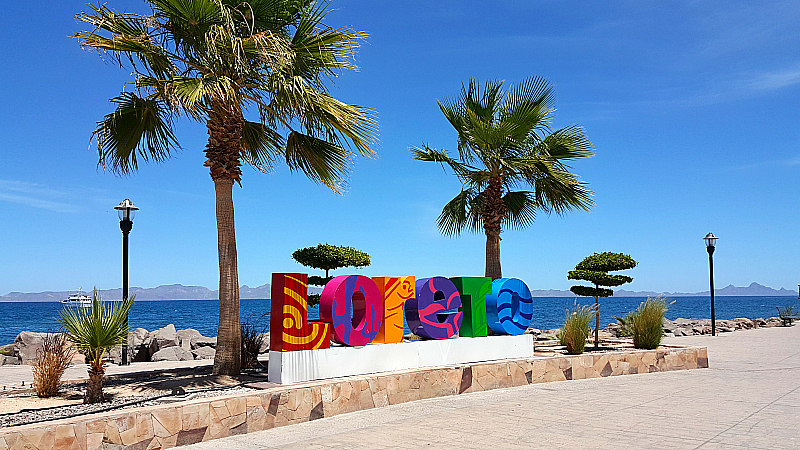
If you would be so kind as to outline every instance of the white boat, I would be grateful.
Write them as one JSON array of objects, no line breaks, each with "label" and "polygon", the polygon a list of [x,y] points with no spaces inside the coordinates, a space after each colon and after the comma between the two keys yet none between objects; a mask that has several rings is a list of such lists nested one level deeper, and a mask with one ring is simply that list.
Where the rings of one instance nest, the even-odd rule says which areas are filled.
[{"label": "white boat", "polygon": [[71,295],[66,299],[60,301],[60,303],[67,305],[82,307],[92,307],[92,298],[87,295],[83,293],[81,288],[79,288],[76,294]]}]

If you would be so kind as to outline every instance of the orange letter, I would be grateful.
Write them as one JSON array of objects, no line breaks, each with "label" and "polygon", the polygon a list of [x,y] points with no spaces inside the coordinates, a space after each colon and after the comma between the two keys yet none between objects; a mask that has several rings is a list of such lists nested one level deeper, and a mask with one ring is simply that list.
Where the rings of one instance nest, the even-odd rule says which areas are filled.
[{"label": "orange letter", "polygon": [[376,284],[383,298],[384,304],[384,320],[377,335],[372,341],[374,343],[398,343],[403,341],[404,333],[404,303],[410,298],[415,297],[415,279],[412,275],[403,277],[373,277],[372,279]]}]

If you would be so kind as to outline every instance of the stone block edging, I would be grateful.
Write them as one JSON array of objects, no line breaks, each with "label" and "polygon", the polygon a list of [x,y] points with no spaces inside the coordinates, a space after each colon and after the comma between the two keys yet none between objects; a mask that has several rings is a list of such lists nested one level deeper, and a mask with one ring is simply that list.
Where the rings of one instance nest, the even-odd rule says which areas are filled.
[{"label": "stone block edging", "polygon": [[611,353],[549,356],[400,371],[269,387],[257,392],[191,400],[185,402],[123,410],[116,413],[106,413],[0,429],[0,450],[85,450],[108,449],[152,450],[169,448],[362,410],[422,399],[548,382],[709,367],[706,347],[683,347],[671,346],[652,350],[635,350]]}]

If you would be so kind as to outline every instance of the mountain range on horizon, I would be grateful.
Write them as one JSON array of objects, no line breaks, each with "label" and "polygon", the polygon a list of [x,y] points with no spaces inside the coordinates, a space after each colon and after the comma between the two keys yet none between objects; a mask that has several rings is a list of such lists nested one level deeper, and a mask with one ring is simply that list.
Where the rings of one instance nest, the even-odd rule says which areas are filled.
[{"label": "mountain range on horizon", "polygon": [[[218,300],[218,291],[201,286],[184,286],[180,284],[173,284],[149,288],[134,287],[130,288],[130,295],[136,295],[137,300],[157,301],[162,300]],[[797,293],[784,288],[774,289],[754,282],[746,287],[738,287],[731,285],[715,290],[715,296],[793,296]],[[0,297],[0,302],[37,302],[60,301],[75,293],[75,291],[47,291],[36,293],[30,293],[12,292]],[[620,289],[615,291],[615,297],[651,297],[661,295],[669,297],[708,296],[710,291],[690,293],[678,292],[631,291]],[[270,284],[265,284],[257,287],[251,287],[244,285],[240,287],[240,299],[267,299],[271,298]],[[575,297],[572,292],[565,290],[531,290],[533,297]],[[98,291],[104,300],[117,300],[121,298],[121,288]],[[320,293],[323,288],[309,287],[309,293]]]}]

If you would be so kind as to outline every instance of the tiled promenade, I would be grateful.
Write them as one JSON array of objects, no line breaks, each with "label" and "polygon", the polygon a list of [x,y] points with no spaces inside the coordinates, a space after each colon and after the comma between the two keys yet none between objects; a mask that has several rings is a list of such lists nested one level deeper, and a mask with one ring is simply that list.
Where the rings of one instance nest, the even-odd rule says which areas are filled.
[{"label": "tiled promenade", "polygon": [[304,423],[182,447],[188,450],[365,448],[372,449],[466,448],[495,449],[605,448],[726,449],[800,449],[800,324],[789,328],[774,328],[728,333],[716,337],[704,336],[673,338],[664,343],[707,346],[711,368],[540,384],[425,400],[345,414]]}]

